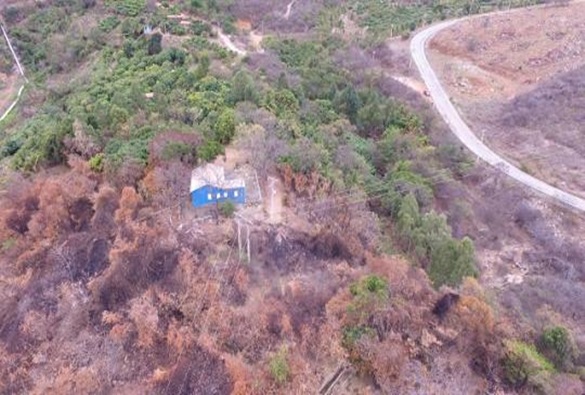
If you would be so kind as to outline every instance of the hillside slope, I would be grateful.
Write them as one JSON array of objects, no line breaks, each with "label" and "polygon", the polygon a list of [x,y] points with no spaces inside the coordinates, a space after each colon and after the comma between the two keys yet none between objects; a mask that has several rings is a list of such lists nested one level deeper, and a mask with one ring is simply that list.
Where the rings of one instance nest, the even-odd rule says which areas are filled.
[{"label": "hillside slope", "polygon": [[[328,2],[294,2],[287,19],[293,26],[267,28],[260,47],[247,44],[251,28],[262,26],[261,13],[249,14],[250,21],[237,20],[244,4],[260,8],[275,22],[284,17],[288,3],[203,1],[70,0],[3,3],[1,11],[32,81],[22,101],[0,129],[0,393],[244,394],[317,393],[335,376],[333,393],[420,394],[434,393],[515,392],[581,393],[581,305],[556,297],[557,289],[579,301],[575,264],[584,253],[580,245],[549,230],[554,224],[578,236],[584,224],[557,211],[532,205],[536,201],[466,156],[423,98],[387,75],[406,68],[404,60],[382,41],[352,37],[336,23],[353,18],[358,27],[366,14],[343,16],[348,5]],[[210,162],[247,177],[250,200],[240,207],[223,204],[194,209],[188,195],[191,170]],[[532,266],[520,281],[507,281],[517,267],[502,257],[521,244],[525,258],[521,263],[551,260],[555,265]],[[221,31],[248,55],[233,54],[217,36]],[[563,262],[566,278],[555,272],[559,256],[569,250]],[[556,285],[531,293],[533,281]],[[414,19],[428,5],[412,4]],[[555,315],[546,303],[563,312]]]}]

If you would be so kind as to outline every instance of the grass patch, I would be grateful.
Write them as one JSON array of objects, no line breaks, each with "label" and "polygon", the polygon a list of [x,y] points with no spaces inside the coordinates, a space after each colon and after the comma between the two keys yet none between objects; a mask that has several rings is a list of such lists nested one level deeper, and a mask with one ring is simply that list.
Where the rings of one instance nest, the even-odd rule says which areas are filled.
[{"label": "grass patch", "polygon": [[282,347],[277,353],[272,356],[269,362],[269,370],[272,378],[278,385],[282,385],[288,381],[290,377],[290,369],[287,358],[288,354],[286,347]]},{"label": "grass patch", "polygon": [[505,341],[506,354],[502,362],[504,375],[509,384],[517,388],[527,386],[538,392],[546,392],[551,374],[555,372],[554,366],[551,362],[538,352],[534,345],[519,341]]}]

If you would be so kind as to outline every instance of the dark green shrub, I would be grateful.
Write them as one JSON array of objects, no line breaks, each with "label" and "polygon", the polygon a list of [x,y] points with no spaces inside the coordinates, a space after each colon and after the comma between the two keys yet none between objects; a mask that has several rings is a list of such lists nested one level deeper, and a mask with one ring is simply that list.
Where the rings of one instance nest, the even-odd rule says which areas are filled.
[{"label": "dark green shrub", "polygon": [[554,371],[554,365],[539,353],[533,345],[518,341],[505,341],[505,355],[502,361],[502,366],[505,379],[512,387],[517,388],[528,387],[533,391],[546,392],[548,388],[551,375]]},{"label": "dark green shrub", "polygon": [[145,0],[106,0],[106,5],[111,7],[120,14],[130,16],[136,16],[140,14],[144,9],[146,4]]},{"label": "dark green shrub", "polygon": [[350,285],[350,292],[352,296],[352,301],[348,307],[348,314],[357,324],[363,324],[365,319],[374,311],[386,304],[390,296],[388,284],[386,280],[376,275],[369,275]]},{"label": "dark green shrub", "polygon": [[574,356],[574,347],[572,338],[570,332],[564,327],[560,326],[556,326],[545,330],[544,330],[539,339],[539,347],[543,353],[553,361],[557,367],[563,369],[570,365]]},{"label": "dark green shrub", "polygon": [[388,284],[386,280],[376,275],[368,275],[350,286],[350,292],[353,296],[357,298],[361,298],[371,294],[383,299],[387,299],[389,295]]},{"label": "dark green shrub", "polygon": [[355,344],[362,336],[367,335],[372,335],[373,333],[372,328],[365,326],[348,326],[343,329],[342,345],[347,349],[350,349],[355,346]]},{"label": "dark green shrub", "polygon": [[169,160],[178,159],[183,162],[192,164],[195,163],[196,157],[196,151],[194,147],[188,144],[180,142],[168,142],[163,149],[161,156],[163,160]]},{"label": "dark green shrub", "polygon": [[6,23],[10,24],[14,24],[18,22],[23,19],[24,15],[24,14],[18,7],[14,6],[9,6],[4,9],[2,13]]},{"label": "dark green shrub", "polygon": [[151,35],[148,43],[148,54],[150,55],[154,55],[159,54],[162,50],[162,41],[163,37],[160,33],[156,33]]},{"label": "dark green shrub", "polygon": [[102,153],[98,153],[89,159],[88,163],[92,171],[100,173],[104,170],[104,154]]},{"label": "dark green shrub", "polygon": [[115,16],[110,16],[100,21],[99,26],[100,29],[105,32],[110,32],[116,28],[120,23],[119,19]]},{"label": "dark green shrub", "polygon": [[286,348],[282,347],[279,352],[273,355],[269,362],[269,368],[272,378],[278,385],[282,385],[289,380],[290,374],[290,370],[287,358],[287,352]]},{"label": "dark green shrub", "polygon": [[219,204],[219,208],[218,208],[221,215],[227,218],[231,218],[234,215],[236,208],[233,202],[229,201],[227,201]]},{"label": "dark green shrub", "polygon": [[210,36],[212,32],[210,25],[202,21],[193,21],[193,22],[190,26],[191,33],[197,36]]},{"label": "dark green shrub", "polygon": [[214,159],[220,154],[224,152],[224,149],[222,145],[216,141],[212,140],[207,140],[204,144],[199,147],[197,151],[197,156],[202,160],[208,162]]}]

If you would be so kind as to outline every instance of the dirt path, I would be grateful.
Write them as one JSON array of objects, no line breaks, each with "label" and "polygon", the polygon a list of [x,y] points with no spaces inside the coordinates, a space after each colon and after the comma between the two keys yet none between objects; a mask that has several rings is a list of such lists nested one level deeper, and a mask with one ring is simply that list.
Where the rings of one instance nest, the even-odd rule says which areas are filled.
[{"label": "dirt path", "polygon": [[297,0],[293,0],[287,5],[287,9],[284,15],[284,19],[289,19],[291,13],[292,7],[296,1]]},{"label": "dirt path", "polygon": [[234,52],[240,56],[244,56],[247,55],[247,51],[244,50],[237,47],[230,38],[230,37],[224,34],[219,27],[214,27],[214,32],[217,34],[220,44],[231,51]]},{"label": "dirt path", "polygon": [[[434,25],[416,34],[411,43],[411,54],[417,66],[438,111],[452,131],[471,152],[505,174],[527,186],[563,204],[581,211],[585,211],[585,200],[561,190],[534,177],[519,169],[486,146],[473,132],[461,117],[428,61],[425,51],[427,42],[439,32],[444,29],[450,27],[463,20],[468,20],[469,18],[464,18],[444,22]],[[470,18],[477,18],[476,16]]]},{"label": "dirt path", "polygon": [[423,83],[416,79],[410,77],[399,75],[393,75],[390,77],[398,82],[418,93],[428,101],[430,101],[426,87]]},{"label": "dirt path", "polygon": [[[213,25],[212,26],[213,33],[217,35],[219,44],[225,48],[235,53],[240,56],[244,56],[247,55],[247,51],[242,49],[235,45],[235,44],[228,35],[224,34],[220,27]],[[180,24],[186,25],[190,24],[194,21],[200,21],[205,23],[209,23],[208,21],[191,16],[184,13],[179,14],[171,15],[166,16],[169,19],[178,20]]]},{"label": "dirt path", "polygon": [[284,197],[283,190],[283,186],[280,180],[274,177],[269,177],[266,191],[267,195],[265,201],[266,206],[266,210],[268,214],[270,223],[280,223],[283,218],[283,201]]}]

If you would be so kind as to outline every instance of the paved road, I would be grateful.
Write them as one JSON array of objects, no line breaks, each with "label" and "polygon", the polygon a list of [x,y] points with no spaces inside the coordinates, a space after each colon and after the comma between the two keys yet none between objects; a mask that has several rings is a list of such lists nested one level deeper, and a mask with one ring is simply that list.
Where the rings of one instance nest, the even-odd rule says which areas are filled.
[{"label": "paved road", "polygon": [[411,42],[410,50],[413,59],[417,66],[431,96],[437,110],[449,126],[451,130],[467,148],[480,158],[509,176],[529,187],[566,205],[585,212],[585,200],[561,190],[538,179],[522,171],[501,157],[480,141],[463,120],[450,100],[448,95],[440,83],[427,58],[425,51],[426,43],[438,32],[460,21],[461,20],[451,20],[431,26],[415,35]]}]

